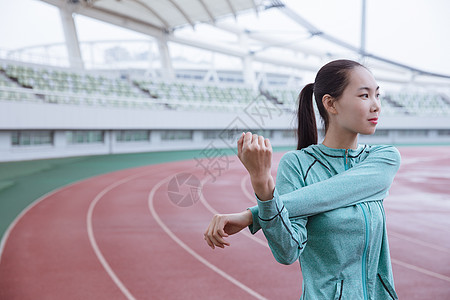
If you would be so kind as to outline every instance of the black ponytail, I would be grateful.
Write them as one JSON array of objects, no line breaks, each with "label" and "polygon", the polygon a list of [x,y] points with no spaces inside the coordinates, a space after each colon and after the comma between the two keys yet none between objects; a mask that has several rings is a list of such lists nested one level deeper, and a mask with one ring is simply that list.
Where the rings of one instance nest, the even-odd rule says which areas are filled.
[{"label": "black ponytail", "polygon": [[313,94],[316,101],[316,103],[326,133],[328,129],[329,123],[328,113],[324,107],[322,101],[324,95],[329,95],[337,100],[341,97],[345,89],[349,83],[349,71],[356,67],[365,67],[357,62],[349,60],[335,60],[324,65],[317,73],[314,84],[310,83],[303,88],[298,99],[299,104],[297,113],[298,121],[297,139],[298,138],[297,150],[300,150],[318,142],[318,137],[316,121],[313,105]]},{"label": "black ponytail", "polygon": [[298,101],[298,110],[297,115],[298,121],[297,140],[298,138],[297,150],[308,147],[309,145],[316,144],[318,139],[317,132],[316,120],[313,105],[313,100],[314,84],[310,83],[305,86],[302,90],[299,96]]}]

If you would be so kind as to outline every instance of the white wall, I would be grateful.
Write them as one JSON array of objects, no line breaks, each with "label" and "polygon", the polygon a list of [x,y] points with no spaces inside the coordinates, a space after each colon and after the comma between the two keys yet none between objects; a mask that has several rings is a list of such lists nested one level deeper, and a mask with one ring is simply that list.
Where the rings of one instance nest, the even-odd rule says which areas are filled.
[{"label": "white wall", "polygon": [[[9,161],[74,156],[120,153],[197,149],[203,149],[212,143],[215,148],[235,148],[235,141],[218,139],[212,140],[204,139],[204,130],[271,130],[273,134],[270,140],[274,146],[296,146],[295,138],[283,138],[282,130],[289,130],[295,127],[295,113],[281,113],[277,111],[259,111],[260,115],[246,113],[242,111],[236,112],[204,111],[177,111],[159,110],[144,108],[117,108],[93,106],[86,106],[4,101],[0,101],[0,161]],[[361,136],[360,143],[435,143],[450,142],[450,136],[437,136],[437,129],[450,129],[450,118],[425,118],[405,116],[401,117],[382,117],[379,121],[378,130],[388,130],[388,136]],[[54,132],[52,145],[18,146],[13,146],[11,140],[11,133],[18,130],[50,130]],[[67,130],[104,130],[104,142],[91,144],[68,144],[66,134]],[[116,142],[115,130],[150,130],[150,137],[149,141],[129,142]],[[161,139],[161,130],[193,130],[193,140],[166,141]],[[398,130],[416,130],[424,129],[428,130],[426,136],[405,136],[399,135]]]},{"label": "white wall", "polygon": [[[151,135],[149,141],[121,142],[116,141],[115,131],[104,131],[104,142],[100,143],[84,144],[68,144],[66,138],[66,131],[60,130],[54,131],[53,145],[38,145],[16,146],[11,146],[11,137],[12,131],[0,131],[0,161],[12,161],[76,156],[127,153],[179,150],[215,148],[221,149],[226,148],[231,148],[235,149],[235,141],[228,140],[224,142],[223,140],[219,138],[212,140],[203,138],[203,130],[194,130],[192,140],[161,140],[161,131],[151,131]],[[276,135],[272,140],[273,144],[279,146],[290,146],[295,144],[294,139],[281,139],[281,135]]]},{"label": "white wall", "polygon": [[251,128],[266,126],[276,129],[286,128],[292,116],[275,114],[264,117],[254,117],[255,120],[243,111],[236,113],[232,112],[196,110],[190,111],[175,111],[140,108],[121,108],[78,105],[63,105],[44,103],[35,103],[4,101],[0,101],[0,130],[14,129],[181,129],[224,129],[236,118],[240,119]]}]

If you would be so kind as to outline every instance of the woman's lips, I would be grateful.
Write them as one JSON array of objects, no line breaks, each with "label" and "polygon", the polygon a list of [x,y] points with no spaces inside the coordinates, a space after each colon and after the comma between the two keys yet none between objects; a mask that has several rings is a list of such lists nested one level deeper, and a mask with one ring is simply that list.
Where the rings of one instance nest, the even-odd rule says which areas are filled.
[{"label": "woman's lips", "polygon": [[378,118],[371,118],[373,119],[369,119],[368,121],[374,124],[377,124],[378,122]]}]

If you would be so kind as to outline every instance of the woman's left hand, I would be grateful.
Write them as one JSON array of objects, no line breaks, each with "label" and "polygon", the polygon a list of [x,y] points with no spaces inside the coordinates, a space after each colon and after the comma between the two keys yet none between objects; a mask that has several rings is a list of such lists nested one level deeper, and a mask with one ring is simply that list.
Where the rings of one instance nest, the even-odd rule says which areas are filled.
[{"label": "woman's left hand", "polygon": [[224,248],[226,246],[230,246],[230,243],[225,240],[224,238],[239,232],[253,223],[251,210],[247,210],[240,213],[228,214],[215,214],[204,234],[204,238],[208,245],[213,249],[216,247]]}]

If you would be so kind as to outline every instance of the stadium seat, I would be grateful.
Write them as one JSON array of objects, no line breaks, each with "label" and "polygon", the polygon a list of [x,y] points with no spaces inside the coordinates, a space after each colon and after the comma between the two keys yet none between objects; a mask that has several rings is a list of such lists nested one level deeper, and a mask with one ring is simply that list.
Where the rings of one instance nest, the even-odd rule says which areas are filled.
[{"label": "stadium seat", "polygon": [[[134,78],[128,80],[118,76],[90,71],[74,71],[69,69],[32,65],[23,65],[11,63],[1,63],[0,68],[0,95],[2,99],[8,99],[12,101],[26,101],[39,100],[41,96],[32,95],[37,94],[44,95],[42,99],[48,103],[78,105],[99,105],[103,106],[160,109],[173,109],[238,112],[258,96],[259,92],[240,84],[233,85],[229,84],[205,83],[201,81],[190,81],[182,80],[167,81],[154,79]],[[383,114],[388,115],[446,116],[450,115],[450,103],[447,96],[426,92],[387,92],[384,99],[381,99]],[[267,90],[273,102],[280,104],[283,109],[292,111],[296,109],[299,91],[291,88],[274,87]],[[20,92],[20,88],[24,88],[24,92]],[[30,89],[35,93],[29,93]]]}]

